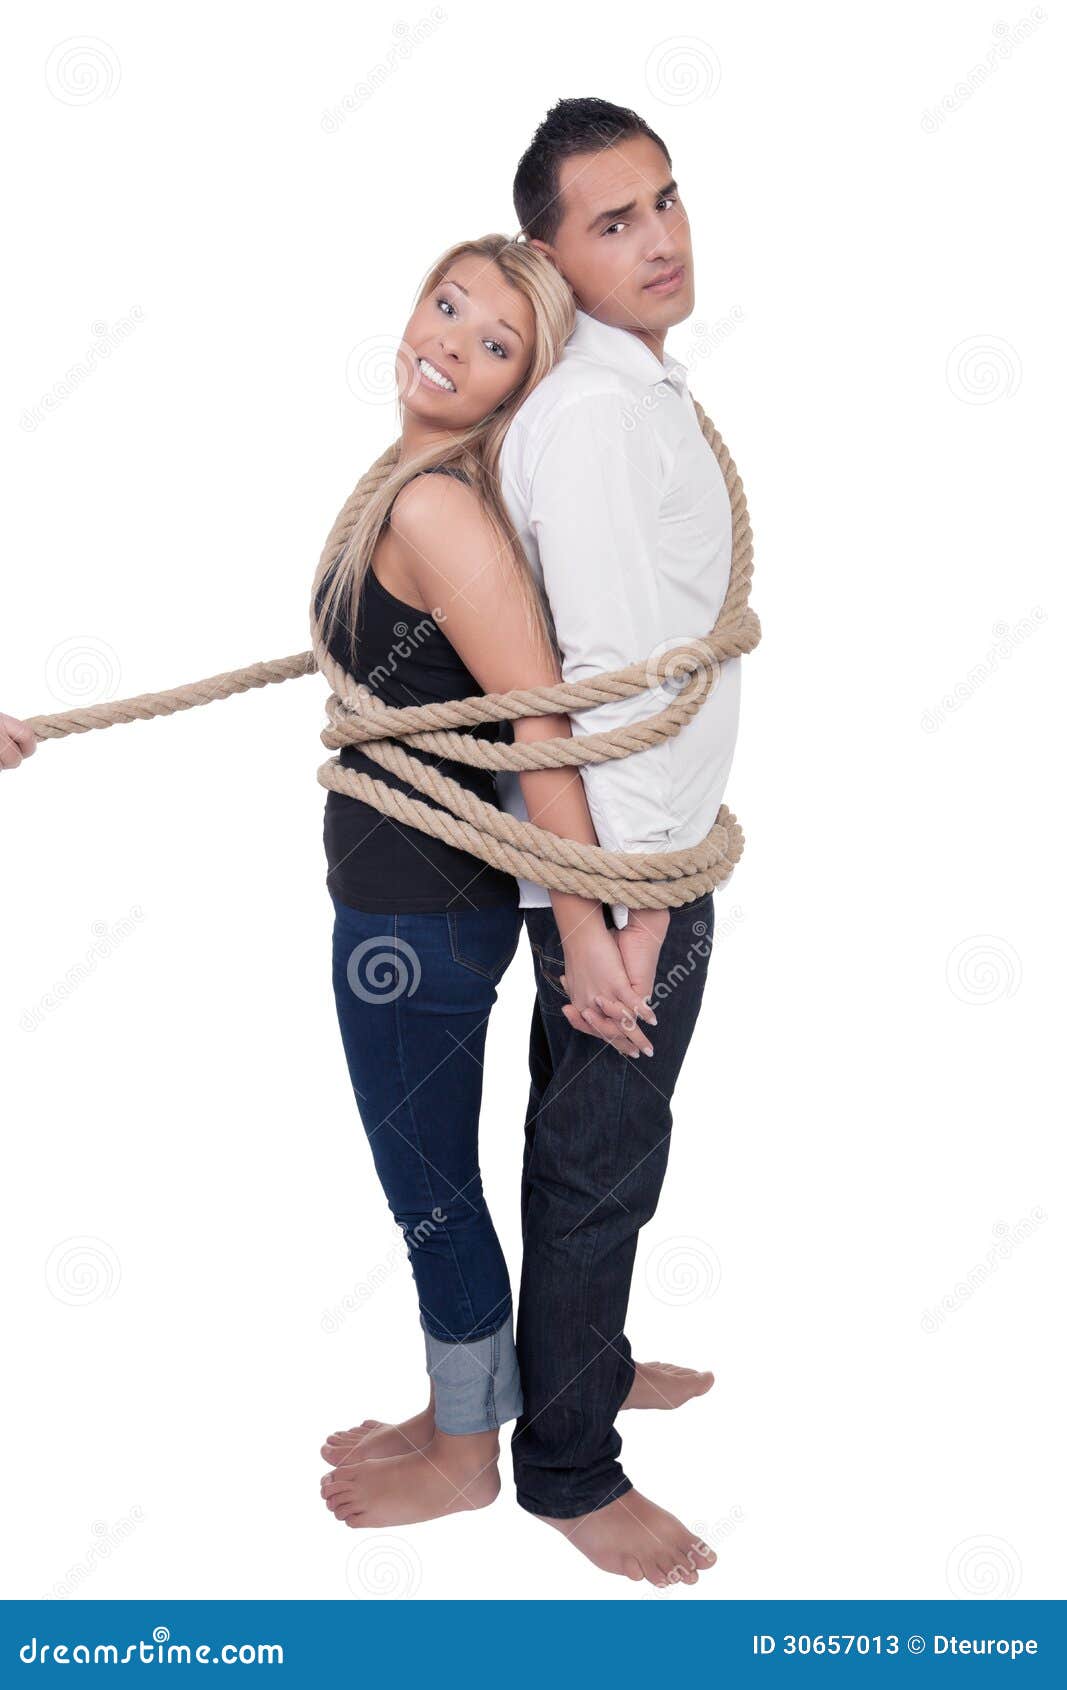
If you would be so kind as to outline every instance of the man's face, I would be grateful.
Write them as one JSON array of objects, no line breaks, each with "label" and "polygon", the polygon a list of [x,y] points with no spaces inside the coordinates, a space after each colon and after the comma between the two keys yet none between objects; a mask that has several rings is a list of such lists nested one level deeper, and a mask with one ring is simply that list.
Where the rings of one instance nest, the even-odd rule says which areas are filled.
[{"label": "man's face", "polygon": [[553,243],[532,242],[550,255],[572,288],[580,308],[604,323],[631,330],[659,351],[668,328],[686,319],[694,309],[693,262],[688,219],[661,147],[647,137],[638,135],[616,143],[604,150],[567,159],[560,168],[561,224]]}]

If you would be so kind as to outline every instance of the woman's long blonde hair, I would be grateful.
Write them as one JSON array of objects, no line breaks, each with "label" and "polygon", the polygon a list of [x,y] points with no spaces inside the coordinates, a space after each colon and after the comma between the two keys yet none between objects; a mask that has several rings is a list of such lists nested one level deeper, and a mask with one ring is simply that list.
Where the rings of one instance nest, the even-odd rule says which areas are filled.
[{"label": "woman's long blonde hair", "polygon": [[508,427],[520,405],[554,365],[575,323],[575,308],[571,290],[551,262],[535,248],[498,233],[452,246],[433,264],[418,292],[416,306],[440,284],[454,262],[471,255],[496,264],[508,282],[528,300],[534,317],[534,346],[526,377],[489,416],[399,463],[400,441],[395,441],[373,467],[387,472],[366,501],[345,544],[335,559],[324,559],[316,576],[313,605],[327,572],[331,576],[318,613],[320,634],[327,645],[338,621],[343,621],[349,637],[349,672],[354,672],[358,605],[363,582],[390,509],[400,490],[416,475],[432,467],[455,466],[464,472],[500,538],[502,551],[513,567],[515,586],[527,615],[527,624],[537,643],[555,661],[559,659],[547,604],[510,519],[500,491],[497,471],[501,448]]}]

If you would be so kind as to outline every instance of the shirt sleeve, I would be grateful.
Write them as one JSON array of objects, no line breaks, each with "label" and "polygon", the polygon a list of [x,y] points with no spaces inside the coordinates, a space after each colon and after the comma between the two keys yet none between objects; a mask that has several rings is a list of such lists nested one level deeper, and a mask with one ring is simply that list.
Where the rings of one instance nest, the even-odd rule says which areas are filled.
[{"label": "shirt sleeve", "polygon": [[[639,661],[678,630],[664,630],[656,568],[663,475],[654,431],[635,418],[623,395],[610,391],[587,396],[550,414],[530,469],[530,520],[558,639],[564,680],[577,681]],[[670,740],[625,758],[581,767],[587,799],[600,844],[614,851],[660,851],[668,848],[670,830],[679,822],[673,807]],[[574,713],[573,733],[605,732],[643,720],[661,710],[673,695],[661,686]],[[624,906],[614,906],[617,926],[625,924]]]}]

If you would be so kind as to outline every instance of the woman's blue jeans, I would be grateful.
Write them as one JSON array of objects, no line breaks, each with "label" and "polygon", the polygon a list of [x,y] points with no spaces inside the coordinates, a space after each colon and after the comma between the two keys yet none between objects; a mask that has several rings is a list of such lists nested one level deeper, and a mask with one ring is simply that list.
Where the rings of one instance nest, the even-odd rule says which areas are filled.
[{"label": "woman's blue jeans", "polygon": [[357,1105],[391,1212],[402,1228],[416,1285],[438,1429],[458,1436],[492,1429],[516,1418],[522,1409],[508,1272],[483,1194],[477,1151],[486,1030],[499,982],[515,952],[522,927],[521,910],[513,906],[434,913],[381,914],[360,911],[333,899],[333,985],[341,1034]]}]

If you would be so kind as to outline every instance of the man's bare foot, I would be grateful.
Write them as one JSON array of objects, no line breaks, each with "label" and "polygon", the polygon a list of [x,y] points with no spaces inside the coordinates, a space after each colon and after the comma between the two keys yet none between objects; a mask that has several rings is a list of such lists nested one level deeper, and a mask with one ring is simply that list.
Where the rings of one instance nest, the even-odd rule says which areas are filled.
[{"label": "man's bare foot", "polygon": [[633,1489],[601,1509],[572,1520],[535,1516],[562,1533],[600,1569],[636,1580],[646,1579],[661,1589],[679,1583],[696,1584],[699,1572],[709,1569],[717,1558],[714,1551],[679,1520]]},{"label": "man's bare foot", "polygon": [[[425,1448],[434,1436],[433,1394],[426,1408],[406,1421],[391,1424],[368,1419],[358,1426],[332,1434],[321,1448],[322,1459],[334,1466],[347,1465],[369,1459],[387,1458]],[[714,1374],[660,1362],[642,1363],[638,1362],[629,1394],[621,1406],[625,1409],[673,1409],[708,1391],[714,1382]]]},{"label": "man's bare foot", "polygon": [[321,1478],[321,1496],[336,1518],[353,1528],[409,1525],[454,1513],[484,1507],[493,1501],[501,1489],[498,1469],[499,1439],[497,1431],[455,1437],[437,1431],[424,1449],[393,1457],[368,1460],[332,1470]]},{"label": "man's bare foot", "polygon": [[384,1423],[374,1420],[363,1421],[362,1425],[331,1435],[321,1450],[322,1459],[335,1467],[346,1466],[369,1459],[389,1458],[424,1448],[432,1441],[435,1430],[432,1395],[429,1405],[418,1414],[400,1423]]},{"label": "man's bare foot", "polygon": [[675,1409],[692,1398],[705,1394],[715,1381],[712,1372],[701,1372],[667,1363],[635,1363],[635,1376],[629,1393],[621,1405],[622,1409]]}]

